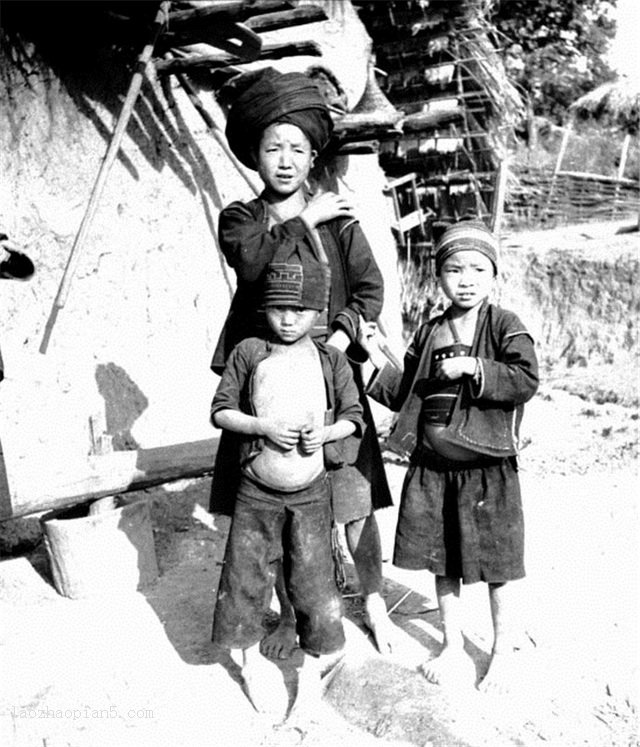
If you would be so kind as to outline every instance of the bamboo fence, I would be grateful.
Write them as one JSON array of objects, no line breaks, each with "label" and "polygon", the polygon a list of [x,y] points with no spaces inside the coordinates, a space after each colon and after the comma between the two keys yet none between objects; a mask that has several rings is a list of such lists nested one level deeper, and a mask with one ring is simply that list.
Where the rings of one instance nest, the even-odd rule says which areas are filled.
[{"label": "bamboo fence", "polygon": [[640,199],[640,184],[635,180],[571,171],[561,171],[554,174],[553,169],[539,169],[528,167],[519,169],[516,182],[510,185],[508,197],[505,206],[505,220],[511,227],[535,227],[541,224],[550,225],[600,221],[618,220],[637,216]]}]

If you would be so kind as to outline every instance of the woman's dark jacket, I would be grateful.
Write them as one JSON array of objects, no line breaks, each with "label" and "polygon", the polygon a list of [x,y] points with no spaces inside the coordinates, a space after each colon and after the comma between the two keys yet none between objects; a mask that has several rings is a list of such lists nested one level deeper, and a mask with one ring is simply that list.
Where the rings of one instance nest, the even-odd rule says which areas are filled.
[{"label": "woman's dark jacket", "polygon": [[[211,366],[215,373],[221,374],[228,356],[237,343],[244,339],[262,334],[260,313],[264,275],[267,266],[278,253],[278,261],[285,261],[290,256],[306,251],[313,253],[313,243],[303,219],[296,217],[270,227],[267,203],[259,197],[247,203],[233,202],[219,214],[219,243],[227,262],[234,269],[237,279],[236,291],[227,318],[216,347]],[[331,270],[331,284],[328,314],[329,332],[342,328],[353,344],[356,340],[359,314],[367,321],[375,320],[383,307],[383,279],[366,238],[359,224],[353,220],[335,219],[317,227]]]}]

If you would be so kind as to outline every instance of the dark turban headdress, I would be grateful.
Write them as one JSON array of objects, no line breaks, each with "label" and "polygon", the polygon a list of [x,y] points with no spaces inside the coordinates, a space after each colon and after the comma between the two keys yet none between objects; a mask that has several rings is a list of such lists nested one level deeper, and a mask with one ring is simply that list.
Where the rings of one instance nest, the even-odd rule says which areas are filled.
[{"label": "dark turban headdress", "polygon": [[231,150],[242,163],[253,170],[257,168],[255,157],[260,140],[265,129],[273,123],[286,123],[298,126],[308,138],[313,149],[319,152],[327,145],[333,130],[333,122],[326,104],[316,84],[303,73],[281,73],[270,67],[241,75],[231,86],[238,93],[229,110],[225,132]]},{"label": "dark turban headdress", "polygon": [[487,226],[480,220],[463,220],[446,229],[437,242],[435,248],[435,261],[436,275],[440,275],[441,268],[445,260],[458,251],[471,250],[477,251],[485,255],[492,262],[496,275],[498,260],[498,242]]}]

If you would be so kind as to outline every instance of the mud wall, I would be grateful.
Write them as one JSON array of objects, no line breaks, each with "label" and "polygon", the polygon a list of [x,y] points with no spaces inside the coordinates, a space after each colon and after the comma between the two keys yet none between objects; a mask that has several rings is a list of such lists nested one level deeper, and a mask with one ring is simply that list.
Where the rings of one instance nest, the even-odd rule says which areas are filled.
[{"label": "mud wall", "polygon": [[[208,410],[217,380],[208,365],[235,286],[235,277],[227,267],[216,243],[217,215],[233,199],[251,199],[255,194],[208,129],[174,78],[164,85],[152,75],[144,84],[91,225],[64,308],[59,312],[46,354],[39,350],[62,274],[130,82],[127,72],[105,53],[70,64],[69,57],[44,62],[36,45],[26,45],[18,67],[5,54],[0,60],[0,224],[13,240],[23,245],[38,269],[30,282],[2,281],[0,288],[1,337],[6,377],[0,386],[0,433],[11,492],[67,482],[105,442],[104,434],[116,450],[154,447],[209,438],[215,435],[208,421]],[[352,108],[364,93],[371,41],[350,4],[327,1],[328,21],[278,32],[273,40],[314,39],[323,48],[323,56],[282,60],[275,67],[302,70],[313,64],[326,64],[341,82]],[[358,211],[389,285],[384,315],[400,335],[400,317],[394,244],[387,213],[379,208],[381,190],[359,191],[360,183],[383,185],[383,175],[374,156],[349,156],[341,166],[341,189],[358,191]],[[201,89],[201,99],[222,130],[226,121],[210,90]]]},{"label": "mud wall", "polygon": [[613,364],[628,367],[629,377],[637,376],[638,354],[638,323],[640,316],[640,240],[638,233],[616,234],[617,223],[586,225],[574,228],[514,234],[503,243],[497,298],[502,305],[518,312],[531,330],[536,340],[541,362],[547,367],[566,367]]}]

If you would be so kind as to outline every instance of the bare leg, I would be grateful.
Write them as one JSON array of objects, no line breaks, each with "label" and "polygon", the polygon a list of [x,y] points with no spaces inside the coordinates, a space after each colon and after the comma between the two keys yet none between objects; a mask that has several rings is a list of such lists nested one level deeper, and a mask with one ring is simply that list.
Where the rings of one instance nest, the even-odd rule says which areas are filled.
[{"label": "bare leg", "polygon": [[349,551],[353,559],[365,604],[365,622],[373,634],[377,648],[383,654],[391,652],[394,633],[393,625],[388,616],[385,602],[381,595],[382,583],[382,567],[380,537],[375,516],[372,512],[368,517],[356,520],[345,525],[345,534]]},{"label": "bare leg", "polygon": [[482,692],[500,694],[509,691],[517,673],[516,652],[514,632],[514,615],[515,607],[512,596],[513,590],[513,585],[507,583],[497,584],[491,583],[489,587],[489,597],[494,633],[494,641],[489,668],[478,687]]},{"label": "bare leg", "polygon": [[437,684],[475,677],[475,670],[471,660],[464,651],[464,643],[461,623],[460,580],[442,576],[436,576],[436,590],[444,636],[443,646],[439,655],[435,658],[424,663],[420,668],[428,681]]},{"label": "bare leg", "polygon": [[246,693],[257,712],[272,715],[275,719],[282,718],[286,711],[288,700],[288,695],[282,675],[276,665],[270,662],[260,653],[259,644],[255,645],[242,651],[242,664],[241,671]]},{"label": "bare leg", "polygon": [[286,591],[282,562],[278,561],[276,574],[275,589],[280,608],[280,616],[277,628],[260,642],[260,649],[264,656],[273,659],[286,659],[290,657],[296,646],[296,624],[295,613]]}]

